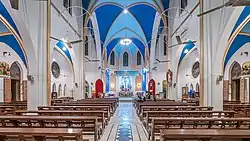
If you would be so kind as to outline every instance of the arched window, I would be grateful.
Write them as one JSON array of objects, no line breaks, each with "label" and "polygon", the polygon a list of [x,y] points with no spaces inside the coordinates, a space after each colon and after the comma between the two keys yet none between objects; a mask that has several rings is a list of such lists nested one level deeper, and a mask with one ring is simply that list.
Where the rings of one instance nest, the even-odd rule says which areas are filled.
[{"label": "arched window", "polygon": [[64,88],[64,96],[66,96],[67,86],[65,83]]},{"label": "arched window", "polygon": [[63,85],[59,84],[58,91],[58,96],[61,97],[62,95],[62,86]]},{"label": "arched window", "polygon": [[126,51],[123,55],[123,66],[128,66],[128,53]]},{"label": "arched window", "polygon": [[110,57],[110,65],[115,65],[115,54],[113,50]]},{"label": "arched window", "polygon": [[55,82],[52,86],[52,92],[56,92],[56,85]]},{"label": "arched window", "polygon": [[190,88],[190,90],[194,91],[193,90],[193,85],[191,83]]},{"label": "arched window", "polygon": [[141,65],[142,61],[141,63],[141,55],[139,51],[137,53],[137,65]]},{"label": "arched window", "polygon": [[85,54],[87,57],[89,53],[88,48],[88,37],[86,37],[85,46]]},{"label": "arched window", "polygon": [[166,45],[167,42],[167,39],[165,35],[164,37],[164,56],[166,56],[167,49],[166,51],[167,47],[167,43]]}]

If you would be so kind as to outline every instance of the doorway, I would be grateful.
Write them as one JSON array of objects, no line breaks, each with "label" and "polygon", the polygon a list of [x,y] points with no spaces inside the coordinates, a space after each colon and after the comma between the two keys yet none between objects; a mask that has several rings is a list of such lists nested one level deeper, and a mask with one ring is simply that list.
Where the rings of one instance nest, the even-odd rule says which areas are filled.
[{"label": "doorway", "polygon": [[231,79],[230,77],[231,81],[231,100],[234,101],[239,101],[240,99],[240,81],[241,71],[241,67],[239,63],[238,62],[234,62],[231,67]]},{"label": "doorway", "polygon": [[21,95],[20,93],[21,93],[20,89],[21,87],[21,70],[17,62],[14,62],[11,66],[10,71],[11,87],[11,102],[19,101],[21,100],[21,96],[20,98]]},{"label": "doorway", "polygon": [[231,82],[231,86],[232,98],[233,102],[235,99],[235,101],[239,101],[240,99],[240,79],[235,79],[237,80],[232,80]]}]

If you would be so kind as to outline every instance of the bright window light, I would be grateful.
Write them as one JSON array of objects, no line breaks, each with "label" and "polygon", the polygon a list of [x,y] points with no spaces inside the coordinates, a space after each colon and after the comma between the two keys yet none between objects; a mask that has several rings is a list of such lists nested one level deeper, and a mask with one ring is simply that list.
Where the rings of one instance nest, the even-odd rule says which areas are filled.
[{"label": "bright window light", "polygon": [[129,10],[125,9],[124,8],[123,13],[127,14],[129,12],[127,11]]},{"label": "bright window light", "polygon": [[123,38],[120,42],[121,45],[125,46],[126,44],[126,46],[130,45],[132,41],[130,39],[126,38],[124,40]]}]

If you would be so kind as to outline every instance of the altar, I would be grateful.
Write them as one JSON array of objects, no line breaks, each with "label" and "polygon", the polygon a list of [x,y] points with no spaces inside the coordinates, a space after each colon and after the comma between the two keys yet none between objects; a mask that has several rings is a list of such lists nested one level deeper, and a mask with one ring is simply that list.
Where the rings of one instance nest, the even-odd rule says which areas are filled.
[{"label": "altar", "polygon": [[[137,92],[145,91],[146,89],[146,73],[144,76],[143,71],[129,71],[125,70],[123,71],[108,71],[109,74],[106,73],[106,93],[113,94],[114,94],[119,97],[130,97],[135,96]],[[107,89],[108,88],[110,89]],[[107,91],[108,90],[110,91]]]}]

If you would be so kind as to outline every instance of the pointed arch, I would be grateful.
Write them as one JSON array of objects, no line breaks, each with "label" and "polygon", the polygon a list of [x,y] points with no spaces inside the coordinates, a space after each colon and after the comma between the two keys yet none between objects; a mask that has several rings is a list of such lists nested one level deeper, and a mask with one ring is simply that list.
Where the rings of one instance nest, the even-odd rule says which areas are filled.
[{"label": "pointed arch", "polygon": [[58,91],[58,97],[61,97],[62,95],[62,86],[63,85],[59,84]]},{"label": "pointed arch", "polygon": [[64,86],[63,95],[64,96],[66,96],[67,87],[66,83]]},{"label": "pointed arch", "polygon": [[115,65],[115,53],[116,52],[112,51],[110,57],[110,65]]},{"label": "pointed arch", "polygon": [[52,92],[56,92],[56,85],[57,84],[53,83],[52,88]]},{"label": "pointed arch", "polygon": [[192,90],[194,90],[193,85],[192,83],[190,86],[190,90],[194,91]]},{"label": "pointed arch", "polygon": [[234,61],[230,67],[229,79],[231,80],[236,79],[238,79],[240,77],[241,73],[241,68],[240,64],[236,61]]},{"label": "pointed arch", "polygon": [[199,92],[199,83],[197,83],[196,86],[196,92]]},{"label": "pointed arch", "polygon": [[123,57],[123,66],[128,66],[129,64],[129,60],[128,53],[126,52],[124,52]]},{"label": "pointed arch", "polygon": [[137,66],[143,65],[142,64],[141,54],[140,51],[137,51]]},{"label": "pointed arch", "polygon": [[16,61],[14,62],[13,62],[10,68],[10,73],[11,79],[16,79],[21,80],[22,78],[22,68],[20,64]]}]

